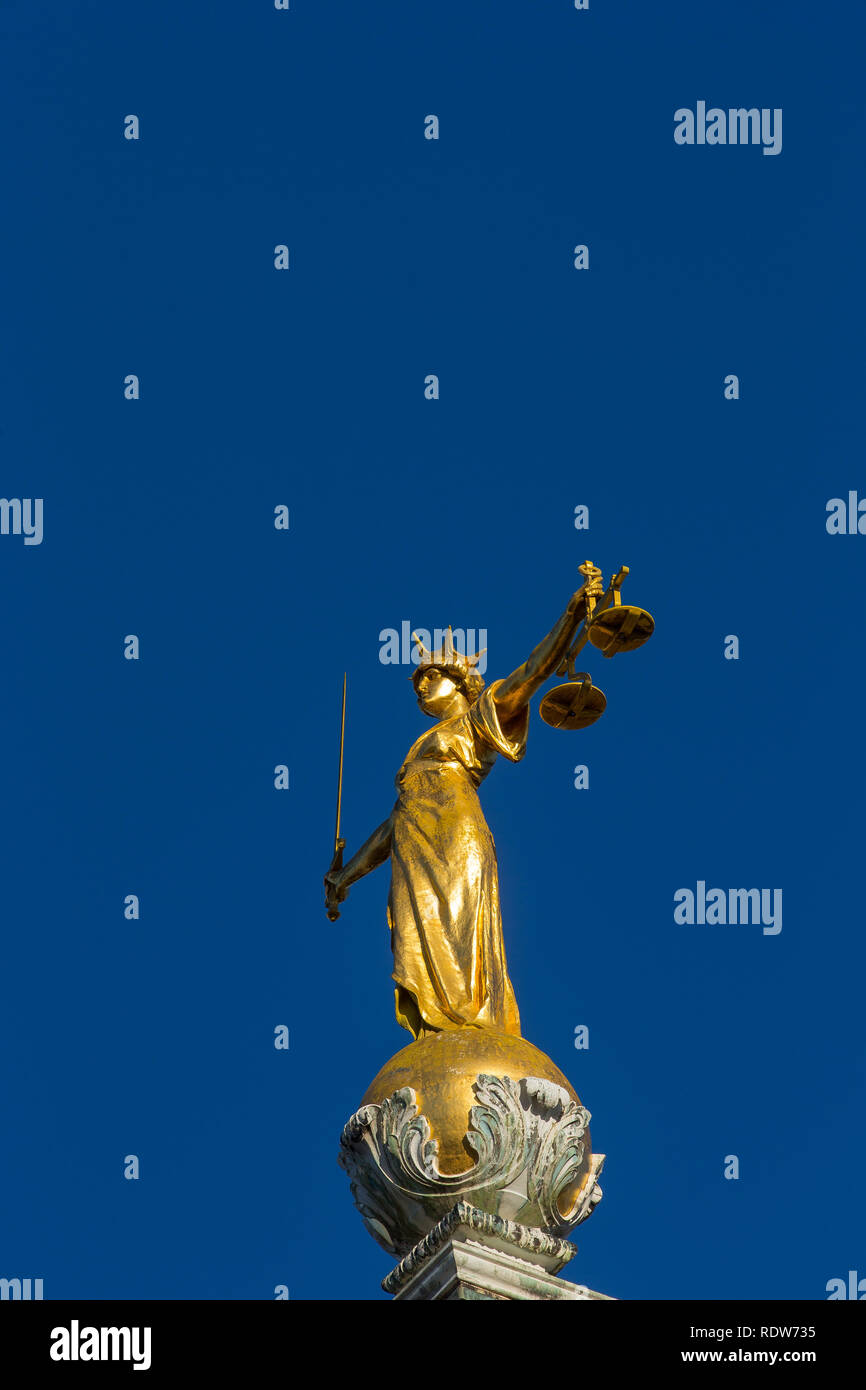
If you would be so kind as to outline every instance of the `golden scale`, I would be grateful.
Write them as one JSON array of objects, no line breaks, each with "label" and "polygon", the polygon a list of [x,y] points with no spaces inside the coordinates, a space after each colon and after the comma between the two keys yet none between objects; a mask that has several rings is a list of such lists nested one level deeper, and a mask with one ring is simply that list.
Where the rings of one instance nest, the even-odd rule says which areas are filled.
[{"label": "golden scale", "polygon": [[579,567],[586,580],[586,613],[573,644],[556,670],[557,676],[568,675],[568,682],[553,689],[543,698],[539,710],[542,719],[553,728],[569,730],[583,729],[594,723],[605,710],[607,701],[602,691],[594,685],[588,672],[575,672],[576,658],[587,642],[609,657],[638,648],[648,640],[654,629],[654,620],[648,612],[638,607],[621,603],[621,587],[630,570],[622,566],[604,591],[601,570],[588,561]]}]

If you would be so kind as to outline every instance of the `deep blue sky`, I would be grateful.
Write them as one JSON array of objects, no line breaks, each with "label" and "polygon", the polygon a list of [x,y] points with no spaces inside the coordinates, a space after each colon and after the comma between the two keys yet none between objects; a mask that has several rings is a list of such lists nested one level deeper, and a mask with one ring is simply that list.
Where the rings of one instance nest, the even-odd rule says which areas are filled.
[{"label": "deep blue sky", "polygon": [[[384,868],[355,888],[336,926],[323,914],[321,877],[330,860],[341,674],[350,673],[343,818],[350,851],[389,813],[402,755],[425,725],[402,669],[379,663],[379,630],[401,624],[487,628],[489,680],[512,670],[552,626],[580,581],[579,562],[632,567],[625,595],[654,612],[658,631],[641,653],[591,664],[609,710],[590,732],[558,734],[533,715],[525,762],[497,765],[481,792],[499,855],[506,948],[526,1036],[556,1059],[593,1113],[593,1145],[608,1155],[602,1204],[584,1228],[566,1276],[622,1298],[824,1298],[827,1279],[866,1269],[863,1180],[863,537],[826,534],[826,500],[866,486],[863,458],[863,10],[845,1],[706,5],[507,0],[293,2],[286,14],[266,0],[49,5],[11,0],[2,17],[6,299],[0,492],[44,499],[44,543],[2,535],[4,779],[2,1275],[43,1277],[46,1297],[267,1298],[284,1282],[294,1298],[375,1298],[392,1262],[365,1233],[336,1160],[340,1130],[383,1062],[411,1039],[394,1021]],[[675,145],[672,113],[695,103],[783,108],[783,153]],[[673,893],[702,879],[712,886],[783,888],[783,932],[674,924]],[[590,245],[590,272],[572,269],[574,244]],[[141,921],[123,920],[125,894],[141,895]],[[141,376],[141,400],[123,400],[125,374]],[[291,507],[289,533],[272,529],[276,504]],[[274,271],[275,244],[290,245],[291,270]],[[140,635],[141,660],[122,659],[127,633]],[[575,764],[590,765],[590,791],[573,789]],[[590,532],[574,531],[576,504],[590,505]],[[422,138],[427,114],[441,117],[439,143]],[[290,1052],[273,1050],[273,1028],[290,1027]],[[277,763],[290,766],[291,790],[273,790]],[[121,1176],[127,1153],[142,1161],[138,1183]],[[141,117],[140,141],[122,138],[128,113]],[[722,398],[729,372],[740,375],[740,401]],[[429,372],[442,379],[438,403],[422,395]],[[740,1156],[739,1182],[721,1176],[729,1153]],[[740,636],[740,661],[722,657],[729,633]],[[572,1046],[579,1023],[590,1026],[590,1051]]]}]

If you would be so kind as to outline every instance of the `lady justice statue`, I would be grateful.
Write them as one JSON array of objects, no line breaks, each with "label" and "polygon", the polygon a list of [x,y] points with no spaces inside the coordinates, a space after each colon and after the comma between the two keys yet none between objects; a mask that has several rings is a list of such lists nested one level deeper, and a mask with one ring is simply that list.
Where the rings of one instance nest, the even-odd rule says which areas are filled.
[{"label": "lady justice statue", "polygon": [[[419,706],[435,723],[410,748],[396,776],[397,800],[389,816],[343,866],[338,814],[336,857],[325,877],[327,915],[334,921],[352,883],[390,859],[391,883],[387,909],[393,952],[397,1020],[416,1040],[388,1063],[367,1092],[359,1115],[395,1101],[398,1093],[410,1096],[413,1121],[423,1092],[425,1134],[435,1134],[436,1181],[448,1185],[448,1172],[478,1177],[477,1148],[470,1132],[480,1086],[495,1079],[553,1084],[562,1101],[589,1119],[565,1077],[544,1054],[521,1038],[519,1014],[505,959],[495,845],[481,808],[478,789],[500,755],[513,763],[525,756],[531,696],[556,672],[574,677],[574,657],[587,640],[609,655],[641,645],[652,630],[652,618],[642,610],[621,605],[619,590],[627,570],[620,570],[605,593],[600,571],[588,561],[581,569],[586,578],[557,622],[520,667],[487,687],[477,668],[479,654],[457,652],[449,631],[439,651],[424,650],[412,679]],[[556,688],[542,704],[542,717],[558,728],[583,728],[602,712],[605,699],[582,672],[583,680]],[[561,1185],[572,1207],[593,1179],[585,1122],[581,1131],[580,1162],[569,1167],[570,1181]],[[406,1247],[366,1193],[363,1201],[355,1197],[375,1238],[396,1252]],[[561,1227],[565,1213],[554,1203],[546,1227]],[[348,1142],[344,1131],[343,1164],[356,1141]],[[405,1192],[406,1173],[396,1185]]]},{"label": "lady justice statue", "polygon": [[515,763],[526,751],[530,698],[557,668],[585,612],[584,588],[572,597],[563,615],[522,666],[486,689],[476,666],[479,654],[463,656],[455,650],[449,634],[441,651],[424,653],[412,679],[420,708],[437,723],[413,743],[396,777],[397,801],[392,811],[343,868],[326,874],[329,905],[344,900],[350,885],[390,858],[392,877],[387,911],[393,949],[397,1020],[417,1038],[430,1031],[468,1026],[489,1027],[520,1035],[519,1013],[505,961],[495,846],[483,814],[477,789],[500,755]]}]

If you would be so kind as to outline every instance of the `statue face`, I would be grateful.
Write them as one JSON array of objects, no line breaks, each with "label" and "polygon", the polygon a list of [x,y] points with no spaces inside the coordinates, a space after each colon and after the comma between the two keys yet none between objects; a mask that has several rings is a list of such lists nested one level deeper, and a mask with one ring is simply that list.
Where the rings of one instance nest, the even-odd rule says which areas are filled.
[{"label": "statue face", "polygon": [[431,717],[440,720],[464,712],[468,705],[462,693],[451,678],[436,668],[431,668],[418,677],[416,684],[419,705],[423,711]]}]

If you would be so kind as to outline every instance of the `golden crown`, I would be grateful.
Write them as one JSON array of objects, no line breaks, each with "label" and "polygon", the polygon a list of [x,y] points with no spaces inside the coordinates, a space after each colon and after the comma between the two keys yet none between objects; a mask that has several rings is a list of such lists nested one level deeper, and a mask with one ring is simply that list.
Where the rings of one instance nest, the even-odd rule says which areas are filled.
[{"label": "golden crown", "polygon": [[414,682],[421,672],[431,668],[440,669],[463,680],[474,676],[474,683],[480,682],[483,689],[483,681],[474,669],[487,648],[473,654],[461,652],[454,644],[452,629],[450,625],[444,634],[442,646],[435,650],[428,650],[415,632],[411,636],[420,653],[420,659],[417,667],[411,678]]}]

